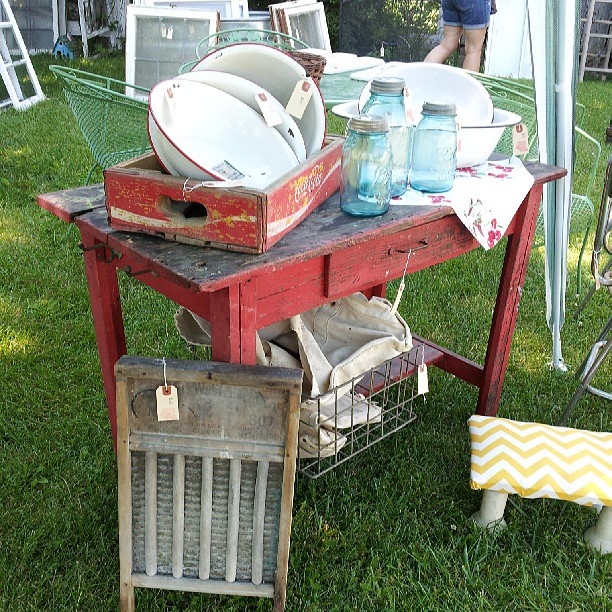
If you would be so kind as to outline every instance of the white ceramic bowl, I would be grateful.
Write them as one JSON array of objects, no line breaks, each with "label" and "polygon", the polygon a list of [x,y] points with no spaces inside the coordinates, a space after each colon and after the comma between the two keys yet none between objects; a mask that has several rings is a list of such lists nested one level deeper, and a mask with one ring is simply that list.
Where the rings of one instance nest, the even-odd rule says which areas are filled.
[{"label": "white ceramic bowl", "polygon": [[159,128],[153,119],[149,111],[147,118],[147,125],[149,140],[152,146],[154,152],[158,160],[164,169],[170,174],[176,176],[180,174],[176,168],[174,167],[165,151],[163,141],[164,141],[164,137]]},{"label": "white ceramic bowl", "polygon": [[206,84],[185,80],[173,79],[156,84],[149,94],[149,107],[151,117],[159,129],[162,154],[168,161],[171,167],[182,176],[202,180],[224,180],[239,179],[244,186],[262,189],[299,164],[297,157],[285,140],[277,131],[269,128],[261,116],[246,105],[229,94]]},{"label": "white ceramic bowl", "polygon": [[461,128],[461,147],[457,154],[457,167],[468,167],[485,162],[493,152],[506,128],[518,124],[521,120],[520,116],[511,112],[494,108],[493,122],[477,126],[467,126]]},{"label": "white ceramic bowl", "polygon": [[[479,125],[465,126],[461,127],[461,147],[457,154],[457,167],[467,167],[483,163],[487,160],[495,149],[506,127],[513,126],[520,122],[521,117],[515,113],[495,108],[492,122]],[[331,110],[337,116],[347,119],[358,114],[358,102],[354,100],[335,105]]]},{"label": "white ceramic bowl", "polygon": [[204,57],[193,67],[192,71],[211,70],[229,73],[246,79],[255,83],[270,93],[285,107],[289,101],[298,81],[306,79],[312,88],[312,95],[301,118],[295,118],[305,143],[308,157],[320,150],[324,142],[326,126],[325,106],[321,92],[312,79],[306,76],[306,72],[302,66],[287,54],[277,48],[255,43],[237,43],[214,51]]},{"label": "white ceramic bowl", "polygon": [[[420,119],[423,102],[454,103],[457,107],[457,119],[462,126],[479,125],[490,123],[493,118],[493,105],[490,97],[485,87],[477,80],[462,69],[440,64],[419,62],[397,64],[380,73],[378,77],[399,77],[404,79],[411,93],[413,110],[416,122]],[[363,90],[359,99],[360,111],[370,97],[370,81]]]},{"label": "white ceramic bowl", "polygon": [[295,153],[300,163],[306,160],[306,149],[303,137],[295,121],[280,103],[267,91],[253,82],[238,76],[224,72],[209,70],[188,72],[175,78],[204,83],[226,92],[246,104],[261,115],[261,111],[255,97],[261,94],[265,94],[271,105],[276,111],[282,122],[274,127],[283,137]]}]

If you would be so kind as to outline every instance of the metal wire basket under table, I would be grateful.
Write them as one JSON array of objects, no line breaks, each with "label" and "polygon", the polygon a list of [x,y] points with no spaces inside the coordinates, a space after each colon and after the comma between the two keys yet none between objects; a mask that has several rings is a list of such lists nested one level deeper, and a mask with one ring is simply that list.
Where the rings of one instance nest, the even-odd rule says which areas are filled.
[{"label": "metal wire basket under table", "polygon": [[314,479],[326,473],[414,421],[418,417],[412,409],[414,400],[417,395],[416,373],[424,350],[423,345],[418,345],[409,351],[389,360],[358,377],[352,379],[321,396],[302,402],[300,418],[300,439],[298,451],[298,472]]}]

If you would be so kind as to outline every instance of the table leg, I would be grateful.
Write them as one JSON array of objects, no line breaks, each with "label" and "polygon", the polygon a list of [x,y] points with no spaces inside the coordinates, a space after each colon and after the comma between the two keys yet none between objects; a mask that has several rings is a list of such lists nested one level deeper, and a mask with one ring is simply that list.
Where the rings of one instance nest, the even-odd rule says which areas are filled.
[{"label": "table leg", "polygon": [[542,193],[542,185],[532,188],[525,198],[515,217],[515,231],[508,239],[505,256],[484,365],[483,380],[477,404],[477,414],[492,415],[496,414],[501,393],[522,290],[530,253],[532,241]]},{"label": "table leg", "polygon": [[255,289],[256,281],[251,280],[219,290],[211,294],[210,303],[210,319],[212,331],[212,360],[218,361],[251,365],[256,364],[256,345],[255,341],[256,327],[256,300]]},{"label": "table leg", "polygon": [[113,441],[116,449],[116,385],[114,367],[120,356],[126,354],[126,344],[117,277],[114,265],[109,264],[105,257],[110,253],[105,247],[95,248],[96,242],[92,237],[83,235],[85,268],[88,284],[90,301],[103,380]]}]

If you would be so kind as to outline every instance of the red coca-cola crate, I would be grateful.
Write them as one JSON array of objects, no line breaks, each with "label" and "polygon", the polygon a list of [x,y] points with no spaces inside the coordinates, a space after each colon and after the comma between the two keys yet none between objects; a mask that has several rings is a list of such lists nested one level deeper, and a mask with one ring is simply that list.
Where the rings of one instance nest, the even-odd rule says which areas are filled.
[{"label": "red coca-cola crate", "polygon": [[317,153],[263,190],[236,187],[232,188],[199,186],[200,181],[167,175],[152,153],[113,166],[104,172],[106,203],[110,225],[118,230],[142,232],[157,235],[169,240],[242,252],[261,253],[266,251],[337,190],[340,185],[340,164],[343,139],[337,136],[328,136],[324,147]]}]

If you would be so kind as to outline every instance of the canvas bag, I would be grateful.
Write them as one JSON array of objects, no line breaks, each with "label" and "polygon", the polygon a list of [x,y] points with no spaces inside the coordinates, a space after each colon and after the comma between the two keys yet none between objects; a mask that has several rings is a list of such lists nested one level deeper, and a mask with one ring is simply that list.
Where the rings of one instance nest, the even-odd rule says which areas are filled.
[{"label": "canvas bag", "polygon": [[[326,395],[330,390],[412,348],[412,338],[408,325],[398,312],[392,314],[392,304],[384,298],[374,297],[369,300],[360,292],[347,297],[336,300],[262,329],[257,333],[257,364],[262,365],[289,367],[301,367],[305,373],[307,387],[303,390],[312,398]],[[175,315],[175,323],[180,334],[188,343],[198,345],[210,345],[211,329],[209,322],[181,307]],[[334,394],[329,392],[329,397],[320,398],[321,403],[334,402]]]}]

